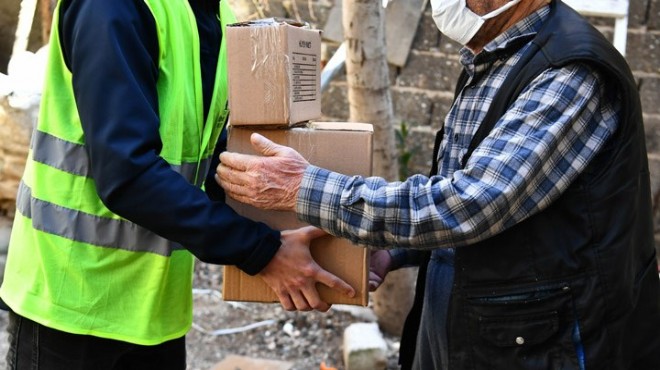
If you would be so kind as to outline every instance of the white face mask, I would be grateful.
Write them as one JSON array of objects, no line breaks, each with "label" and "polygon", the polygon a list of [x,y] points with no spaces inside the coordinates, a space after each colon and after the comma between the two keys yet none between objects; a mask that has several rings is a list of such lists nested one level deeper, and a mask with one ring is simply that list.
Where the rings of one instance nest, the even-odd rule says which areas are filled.
[{"label": "white face mask", "polygon": [[482,16],[477,15],[468,8],[466,4],[466,0],[431,0],[432,12],[433,18],[439,30],[445,35],[465,46],[475,35],[487,20],[496,17],[520,2],[522,0],[513,0],[500,8]]}]

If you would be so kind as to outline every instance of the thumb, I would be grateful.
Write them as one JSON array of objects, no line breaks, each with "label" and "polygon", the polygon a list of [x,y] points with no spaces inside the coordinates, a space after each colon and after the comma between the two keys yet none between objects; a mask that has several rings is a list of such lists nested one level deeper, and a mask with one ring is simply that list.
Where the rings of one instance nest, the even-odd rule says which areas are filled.
[{"label": "thumb", "polygon": [[277,144],[265,137],[257,133],[253,133],[250,138],[252,145],[256,152],[264,156],[278,156],[284,155],[285,151],[288,147],[281,145]]},{"label": "thumb", "polygon": [[325,231],[319,228],[312,226],[306,226],[303,228],[306,234],[310,241],[317,238],[328,235],[329,234]]}]

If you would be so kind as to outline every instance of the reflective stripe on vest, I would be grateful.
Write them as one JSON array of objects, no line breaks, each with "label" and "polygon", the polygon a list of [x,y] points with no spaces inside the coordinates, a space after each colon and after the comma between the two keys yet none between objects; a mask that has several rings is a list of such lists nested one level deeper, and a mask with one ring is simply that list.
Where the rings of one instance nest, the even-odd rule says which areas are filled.
[{"label": "reflective stripe on vest", "polygon": [[[89,157],[83,145],[65,141],[47,133],[37,130],[35,130],[32,142],[33,152],[33,160],[53,167],[65,172],[80,176],[88,177],[92,177],[89,167]],[[204,158],[200,163],[199,170],[196,162],[190,163],[183,163],[179,165],[171,165],[172,169],[183,176],[189,182],[197,186],[202,186],[210,166],[210,158]]]},{"label": "reflective stripe on vest", "polygon": [[149,252],[165,256],[170,256],[173,250],[184,249],[181,245],[163,238],[129,221],[107,218],[103,218],[72,209],[65,208],[52,203],[33,198],[31,194],[31,188],[21,181],[18,188],[17,199],[17,209],[24,217],[32,219],[32,224],[35,229],[77,241],[99,246],[114,248],[138,252]]}]

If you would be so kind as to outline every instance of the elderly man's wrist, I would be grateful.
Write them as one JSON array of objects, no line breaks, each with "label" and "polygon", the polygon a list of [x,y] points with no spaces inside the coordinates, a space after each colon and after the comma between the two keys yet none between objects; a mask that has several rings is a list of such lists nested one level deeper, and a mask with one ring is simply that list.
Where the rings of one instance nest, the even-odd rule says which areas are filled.
[{"label": "elderly man's wrist", "polygon": [[312,225],[320,227],[326,230],[331,231],[335,229],[340,207],[341,192],[343,188],[342,183],[342,179],[344,176],[313,165],[309,165],[304,174],[298,194],[296,205],[296,212],[299,219]]}]

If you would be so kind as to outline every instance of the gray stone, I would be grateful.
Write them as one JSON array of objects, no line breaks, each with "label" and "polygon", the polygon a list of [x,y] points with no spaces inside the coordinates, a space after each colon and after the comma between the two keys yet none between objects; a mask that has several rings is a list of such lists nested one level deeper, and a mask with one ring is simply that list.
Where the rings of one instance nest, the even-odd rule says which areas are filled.
[{"label": "gray stone", "polygon": [[401,122],[405,122],[410,126],[429,126],[431,114],[433,109],[433,98],[429,96],[428,91],[422,90],[416,90],[411,91],[393,87],[392,91],[393,109],[397,125]]},{"label": "gray stone", "polygon": [[647,17],[648,18],[647,22],[647,26],[649,31],[655,31],[660,30],[660,16],[658,16],[660,13],[660,0],[651,0],[648,10]]},{"label": "gray stone", "polygon": [[412,52],[409,57],[406,68],[402,70],[397,79],[397,86],[404,87],[414,87],[425,90],[437,90],[441,91],[452,90],[454,86],[462,68],[456,56],[449,55],[444,53],[434,52]]},{"label": "gray stone", "polygon": [[649,6],[649,0],[629,0],[629,28],[635,28],[643,26],[649,22],[648,17],[647,10]]},{"label": "gray stone", "polygon": [[656,31],[651,32],[628,32],[626,58],[633,71],[638,72],[653,73],[657,74],[660,73],[660,32]]},{"label": "gray stone", "polygon": [[416,50],[422,50],[427,51],[436,50],[439,46],[441,34],[432,18],[429,4],[429,8],[422,16],[419,23],[416,35],[413,41],[412,48]]},{"label": "gray stone", "polygon": [[348,106],[347,87],[345,80],[342,81],[332,82],[327,89],[322,95],[321,103],[322,105],[322,112],[324,119],[341,120],[347,120],[350,114]]},{"label": "gray stone", "polygon": [[387,365],[387,345],[376,323],[355,323],[348,326],[344,332],[344,343],[343,347],[344,355],[344,363],[346,370],[378,370],[385,369]]},{"label": "gray stone", "polygon": [[660,91],[660,74],[658,75],[647,75],[639,79],[640,90],[639,90],[643,111],[646,114],[660,114],[660,107],[658,94]]}]

